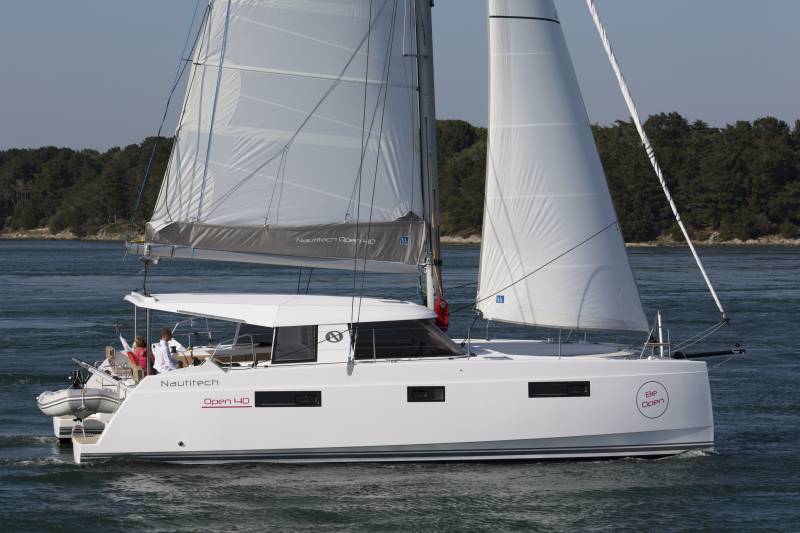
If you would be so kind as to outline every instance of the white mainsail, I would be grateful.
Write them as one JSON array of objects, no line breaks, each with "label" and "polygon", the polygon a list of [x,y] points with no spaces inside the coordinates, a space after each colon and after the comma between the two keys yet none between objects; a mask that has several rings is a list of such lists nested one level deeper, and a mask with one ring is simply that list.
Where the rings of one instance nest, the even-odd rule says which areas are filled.
[{"label": "white mainsail", "polygon": [[185,257],[353,269],[355,256],[362,260],[359,270],[415,272],[428,253],[428,231],[421,158],[416,31],[417,1],[411,0],[214,0],[196,48],[184,106],[170,162],[152,218],[146,226],[147,253],[158,256]]},{"label": "white mainsail", "polygon": [[477,310],[488,320],[570,329],[597,329],[647,331],[648,328],[588,119],[553,0],[488,0],[490,55],[490,98],[485,210],[483,226]]}]

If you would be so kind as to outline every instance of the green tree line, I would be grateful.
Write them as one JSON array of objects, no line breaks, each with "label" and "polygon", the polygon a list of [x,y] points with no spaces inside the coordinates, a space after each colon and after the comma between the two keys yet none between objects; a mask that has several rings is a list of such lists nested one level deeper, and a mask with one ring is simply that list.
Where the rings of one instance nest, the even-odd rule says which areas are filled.
[{"label": "green tree line", "polygon": [[[663,113],[649,117],[644,125],[665,174],[666,181],[693,236],[703,240],[716,231],[720,240],[747,239],[779,234],[787,238],[800,238],[800,120],[791,129],[786,122],[770,117],[761,118],[752,122],[742,121],[717,129],[701,121],[690,122],[678,113]],[[625,238],[629,242],[653,240],[663,235],[683,240],[632,122],[618,121],[608,126],[593,125],[593,132]],[[465,121],[439,121],[439,162],[441,219],[443,235],[480,233],[484,192],[486,141],[486,129],[473,127]]]},{"label": "green tree line", "polygon": [[[786,122],[770,117],[714,128],[701,121],[690,122],[677,113],[651,115],[645,125],[685,221],[695,236],[702,239],[717,231],[720,239],[746,239],[775,234],[790,238],[800,237],[800,120],[791,128]],[[171,139],[150,137],[140,143],[103,152],[51,147],[0,151],[0,225],[9,231],[47,226],[53,232],[69,229],[79,236],[91,234],[108,225],[124,226],[131,219],[144,221],[152,210],[171,149]],[[665,235],[678,236],[676,225],[634,128],[633,123],[620,121],[608,126],[594,125],[593,130],[626,241],[652,240]],[[482,221],[487,139],[487,131],[460,120],[443,120],[438,122],[440,203],[442,232],[447,235],[479,234]],[[151,151],[158,142],[152,173],[137,214],[133,211]]]}]

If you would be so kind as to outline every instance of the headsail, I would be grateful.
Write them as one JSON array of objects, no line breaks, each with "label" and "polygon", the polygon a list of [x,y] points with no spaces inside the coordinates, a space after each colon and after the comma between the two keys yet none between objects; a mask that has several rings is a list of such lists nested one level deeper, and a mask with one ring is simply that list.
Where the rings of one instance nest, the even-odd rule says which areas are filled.
[{"label": "headsail", "polygon": [[648,330],[646,321],[582,98],[553,0],[488,0],[490,45],[490,103],[486,190],[477,309],[489,320],[574,329]]},{"label": "headsail", "polygon": [[360,260],[357,268],[375,271],[415,271],[427,254],[427,219],[420,157],[418,75],[414,0],[315,0],[293,1],[215,0],[196,48],[185,103],[168,169],[140,252],[163,257],[185,257],[353,269],[356,255]]}]

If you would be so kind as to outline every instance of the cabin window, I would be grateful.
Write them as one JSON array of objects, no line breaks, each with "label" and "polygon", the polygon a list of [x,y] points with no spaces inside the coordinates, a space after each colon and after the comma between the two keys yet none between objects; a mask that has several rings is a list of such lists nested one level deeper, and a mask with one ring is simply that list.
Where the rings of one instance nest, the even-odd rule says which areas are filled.
[{"label": "cabin window", "polygon": [[252,342],[255,346],[264,347],[272,345],[273,333],[272,328],[247,324],[240,324],[237,340],[237,344],[242,345],[250,345],[252,338]]},{"label": "cabin window", "polygon": [[389,322],[361,323],[352,326],[354,351],[356,360],[375,359],[455,356],[464,354],[461,348],[442,332],[432,320],[393,321]]},{"label": "cabin window", "polygon": [[298,327],[282,327],[275,330],[274,344],[272,352],[272,363],[290,363],[313,362],[317,361],[317,326],[300,326]]}]

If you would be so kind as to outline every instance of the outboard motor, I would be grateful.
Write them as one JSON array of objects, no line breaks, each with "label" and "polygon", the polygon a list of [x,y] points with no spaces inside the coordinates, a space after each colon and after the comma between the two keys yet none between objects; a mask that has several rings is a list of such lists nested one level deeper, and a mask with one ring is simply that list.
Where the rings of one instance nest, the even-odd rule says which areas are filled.
[{"label": "outboard motor", "polygon": [[68,381],[70,382],[70,389],[83,389],[87,383],[87,379],[80,370],[76,368],[76,369],[72,371],[68,377]]}]

